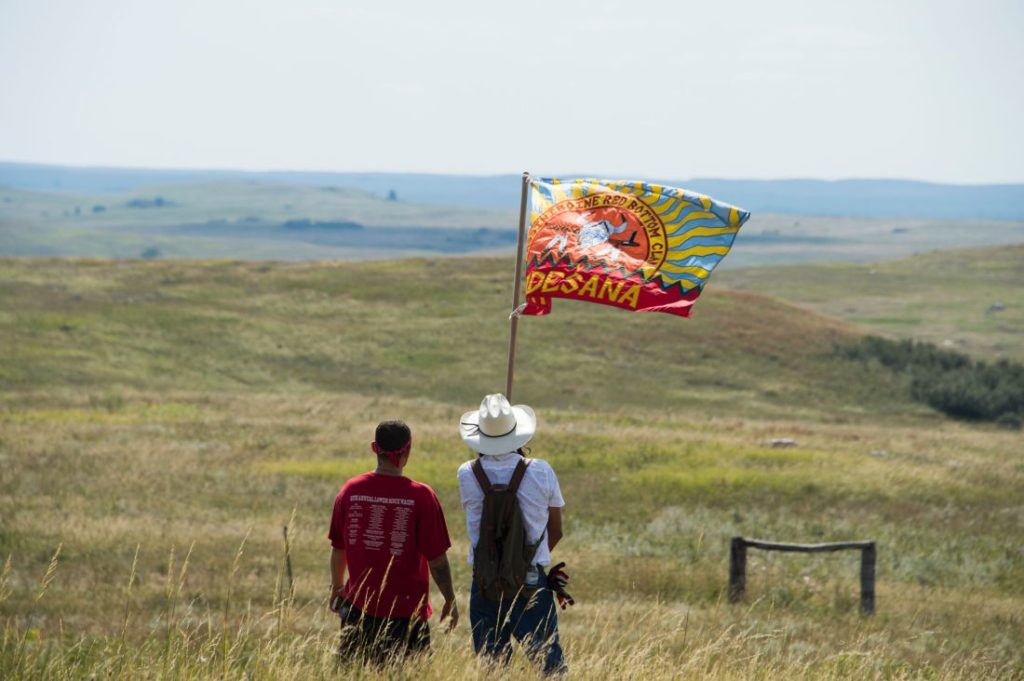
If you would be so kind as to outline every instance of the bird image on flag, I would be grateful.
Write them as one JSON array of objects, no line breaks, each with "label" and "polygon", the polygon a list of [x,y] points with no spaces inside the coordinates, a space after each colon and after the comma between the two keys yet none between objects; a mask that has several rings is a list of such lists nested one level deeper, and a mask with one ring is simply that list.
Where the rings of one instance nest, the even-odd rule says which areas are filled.
[{"label": "bird image on flag", "polygon": [[750,216],[749,212],[684,189],[645,183],[581,179],[569,180],[530,178],[530,226],[526,242],[525,315],[548,315],[555,297],[595,302],[635,311],[657,311],[688,317],[712,270],[730,250],[738,230]]}]

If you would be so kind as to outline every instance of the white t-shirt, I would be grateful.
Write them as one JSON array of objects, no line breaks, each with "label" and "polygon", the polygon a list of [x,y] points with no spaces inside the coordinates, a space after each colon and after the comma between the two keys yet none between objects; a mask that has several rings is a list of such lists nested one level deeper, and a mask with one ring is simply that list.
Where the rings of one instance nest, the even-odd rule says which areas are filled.
[{"label": "white t-shirt", "polygon": [[[529,544],[537,543],[547,528],[549,507],[561,508],[565,505],[555,473],[546,461],[532,458],[517,492]],[[472,565],[474,548],[479,540],[480,521],[483,507],[484,493],[471,468],[473,459],[461,465],[458,474],[461,502],[466,515],[467,529],[470,542],[468,560]],[[482,466],[492,485],[508,484],[521,457],[516,451],[500,455],[486,455],[481,458]],[[546,536],[538,548],[534,560],[538,565],[549,565],[551,557]]]}]

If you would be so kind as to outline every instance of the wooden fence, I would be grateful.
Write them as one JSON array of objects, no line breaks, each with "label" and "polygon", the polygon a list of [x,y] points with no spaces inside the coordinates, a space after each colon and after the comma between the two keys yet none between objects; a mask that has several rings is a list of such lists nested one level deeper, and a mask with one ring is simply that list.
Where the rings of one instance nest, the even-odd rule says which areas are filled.
[{"label": "wooden fence", "polygon": [[861,585],[861,612],[865,614],[874,614],[875,607],[876,542],[872,541],[856,541],[815,544],[799,544],[772,542],[736,537],[731,539],[728,598],[730,602],[736,602],[744,596],[746,588],[746,556],[748,547],[771,551],[807,553],[830,552],[842,550],[861,550],[861,559],[860,581]]}]

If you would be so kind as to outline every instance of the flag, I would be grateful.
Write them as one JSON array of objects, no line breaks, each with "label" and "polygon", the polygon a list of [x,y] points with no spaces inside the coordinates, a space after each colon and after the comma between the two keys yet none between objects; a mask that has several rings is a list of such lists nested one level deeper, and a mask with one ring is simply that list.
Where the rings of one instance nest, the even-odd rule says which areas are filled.
[{"label": "flag", "polygon": [[585,179],[569,180],[530,178],[530,227],[526,243],[526,305],[522,314],[548,315],[555,297],[601,303],[635,311],[657,311],[688,317],[712,270],[728,252],[739,229],[749,217],[749,212],[691,191],[641,182],[626,182]]}]

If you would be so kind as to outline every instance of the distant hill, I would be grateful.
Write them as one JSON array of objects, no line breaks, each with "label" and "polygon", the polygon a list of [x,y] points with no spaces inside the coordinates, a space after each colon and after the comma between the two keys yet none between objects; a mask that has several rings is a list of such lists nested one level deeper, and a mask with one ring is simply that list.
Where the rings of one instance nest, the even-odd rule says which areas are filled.
[{"label": "distant hill", "polygon": [[445,254],[512,252],[516,239],[515,212],[460,206],[425,205],[385,199],[357,189],[224,179],[220,181],[144,186],[116,193],[35,191],[0,188],[0,256],[76,256],[114,258],[228,258],[246,260],[373,259]]},{"label": "distant hill", "polygon": [[[401,194],[327,185],[309,185],[263,180],[225,178],[187,183],[183,180],[161,185],[148,184],[115,192],[43,191],[0,187],[0,256],[76,256],[110,258],[226,258],[248,260],[386,259],[477,254],[512,254],[516,243],[517,207],[504,209],[410,201]],[[821,262],[870,262],[930,251],[1024,243],[1024,220],[939,220],[935,219],[815,216],[757,213],[744,227],[722,268]]]},{"label": "distant hill", "polygon": [[[986,185],[951,185],[904,180],[868,179],[829,181],[806,179],[770,180],[744,180],[701,178],[649,178],[653,182],[684,186],[756,212],[830,216],[947,219],[1024,219],[1024,184]],[[392,191],[399,200],[418,203],[441,204],[505,210],[517,208],[520,188],[518,175],[485,176],[395,173],[343,173],[288,171],[254,172],[226,170],[176,170],[72,167],[0,162],[0,186],[29,190],[92,193],[122,192],[150,185],[236,180],[360,189],[384,198]]]}]

